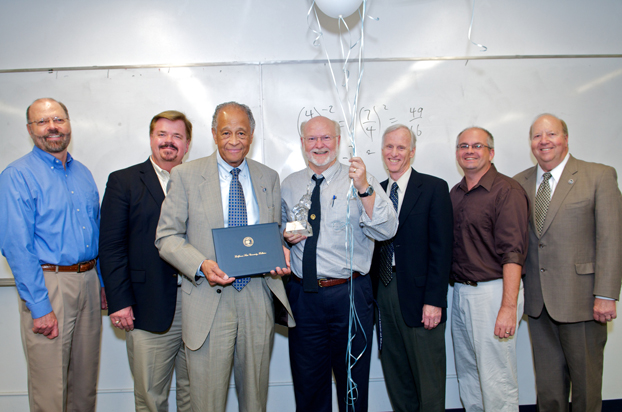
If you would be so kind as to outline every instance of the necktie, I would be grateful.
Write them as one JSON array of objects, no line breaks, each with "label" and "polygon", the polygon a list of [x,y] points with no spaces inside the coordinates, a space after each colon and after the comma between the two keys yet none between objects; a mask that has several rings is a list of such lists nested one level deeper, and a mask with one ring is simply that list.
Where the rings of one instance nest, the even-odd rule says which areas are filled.
[{"label": "necktie", "polygon": [[551,198],[551,188],[549,182],[551,177],[551,173],[547,172],[543,174],[543,180],[538,188],[535,200],[535,212],[536,228],[538,232],[538,235],[541,235]]},{"label": "necktie", "polygon": [[[384,242],[383,242],[380,255],[381,260],[380,263],[380,277],[384,285],[387,286],[391,282],[393,273],[392,269],[392,265],[394,250],[393,240],[389,240]],[[390,200],[391,200],[395,210],[397,213],[398,203],[398,193],[397,195],[398,186],[396,182],[394,182],[391,188],[390,195]]]},{"label": "necktie", "polygon": [[[240,168],[235,168],[230,171],[232,175],[232,179],[230,184],[229,197],[228,224],[229,227],[241,226],[247,226],[247,213],[243,189],[241,184],[239,181]],[[249,283],[250,279],[249,277],[241,277],[243,278],[238,278],[234,281],[233,286],[236,290],[240,291]]]},{"label": "necktie", "polygon": [[317,243],[320,232],[321,209],[320,198],[320,186],[325,177],[316,177],[314,174],[313,179],[316,183],[311,196],[311,206],[309,212],[309,221],[314,235],[306,239],[303,254],[303,290],[306,292],[317,292],[318,288],[317,277]]}]

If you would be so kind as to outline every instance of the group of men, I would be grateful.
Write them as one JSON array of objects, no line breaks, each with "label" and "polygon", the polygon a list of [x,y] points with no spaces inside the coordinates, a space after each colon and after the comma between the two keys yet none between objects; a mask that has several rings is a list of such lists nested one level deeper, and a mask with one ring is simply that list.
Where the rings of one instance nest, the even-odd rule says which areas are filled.
[{"label": "group of men", "polygon": [[[456,137],[456,160],[465,177],[450,190],[445,180],[417,172],[412,166],[417,138],[407,126],[393,125],[382,134],[382,158],[390,178],[380,183],[366,171],[364,160],[354,156],[347,165],[337,161],[341,138],[339,123],[319,116],[301,124],[300,141],[308,167],[281,180],[273,169],[247,158],[256,126],[249,107],[232,101],[217,106],[212,119],[212,133],[217,149],[212,155],[182,164],[191,142],[193,126],[183,113],[171,110],[156,114],[150,124],[151,156],[143,163],[110,174],[100,211],[98,191],[89,170],[68,154],[72,125],[65,105],[47,97],[35,101],[27,110],[27,129],[35,145],[32,152],[10,164],[0,175],[0,247],[13,272],[20,297],[21,334],[28,365],[29,402],[32,411],[95,410],[102,309],[108,309],[112,325],[125,331],[137,411],[166,411],[174,369],[178,411],[224,411],[232,369],[240,411],[265,411],[275,322],[289,326],[289,352],[297,411],[331,411],[332,376],[335,380],[339,410],[367,411],[373,324],[377,325],[380,357],[391,404],[395,411],[444,411],[446,371],[445,329],[448,283],[453,282],[452,333],[460,396],[466,411],[519,411],[515,334],[524,311],[528,316],[533,351],[539,411],[567,411],[571,385],[573,410],[600,411],[603,358],[608,322],[615,319],[621,279],[622,201],[614,168],[578,160],[569,154],[567,125],[549,113],[536,118],[528,134],[537,165],[510,179],[494,167],[494,139],[483,127],[468,127]],[[281,226],[286,266],[258,276],[235,278],[222,271],[216,260],[212,229],[274,222]],[[311,236],[286,231],[286,225],[306,197]]]}]

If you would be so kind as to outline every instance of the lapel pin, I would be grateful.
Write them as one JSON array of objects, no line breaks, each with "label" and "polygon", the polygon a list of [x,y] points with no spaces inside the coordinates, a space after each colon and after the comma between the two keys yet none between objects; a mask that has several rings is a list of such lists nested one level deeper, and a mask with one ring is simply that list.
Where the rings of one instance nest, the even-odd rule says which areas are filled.
[{"label": "lapel pin", "polygon": [[316,216],[315,214],[311,214],[310,217],[312,220],[315,220]]},{"label": "lapel pin", "polygon": [[574,182],[574,180],[573,179],[569,179],[568,182],[569,184],[573,184]]}]

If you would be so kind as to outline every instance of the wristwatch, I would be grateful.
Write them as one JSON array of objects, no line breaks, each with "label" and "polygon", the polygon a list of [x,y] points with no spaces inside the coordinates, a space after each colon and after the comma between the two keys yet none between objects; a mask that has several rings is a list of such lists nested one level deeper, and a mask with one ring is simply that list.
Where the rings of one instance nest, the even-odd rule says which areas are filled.
[{"label": "wristwatch", "polygon": [[362,198],[370,196],[374,193],[374,189],[373,186],[369,185],[365,192],[361,193],[359,192],[358,194],[360,198]]}]

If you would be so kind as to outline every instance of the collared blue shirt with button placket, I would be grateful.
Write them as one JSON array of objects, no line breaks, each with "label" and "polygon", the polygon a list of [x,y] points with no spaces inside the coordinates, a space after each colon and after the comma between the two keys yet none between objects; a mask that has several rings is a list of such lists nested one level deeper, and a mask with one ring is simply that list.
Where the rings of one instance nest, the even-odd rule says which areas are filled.
[{"label": "collared blue shirt with button placket", "polygon": [[35,146],[31,152],[10,164],[0,175],[0,249],[11,267],[20,297],[24,299],[34,318],[38,318],[52,311],[41,267],[43,263],[66,266],[94,259],[98,256],[98,247],[100,212],[98,189],[89,170],[68,153],[65,168],[60,160]]}]

